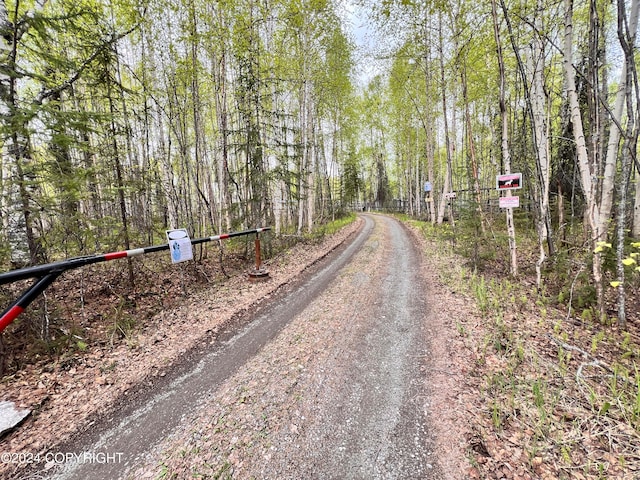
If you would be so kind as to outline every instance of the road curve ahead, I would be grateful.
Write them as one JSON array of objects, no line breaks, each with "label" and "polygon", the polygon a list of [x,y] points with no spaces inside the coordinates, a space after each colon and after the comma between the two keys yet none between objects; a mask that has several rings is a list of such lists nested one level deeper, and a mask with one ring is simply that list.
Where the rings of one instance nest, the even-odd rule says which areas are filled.
[{"label": "road curve ahead", "polygon": [[173,381],[170,386],[126,415],[79,451],[121,453],[117,462],[92,462],[69,465],[56,479],[177,478],[333,478],[338,479],[411,478],[432,479],[441,478],[437,460],[433,454],[428,413],[429,402],[428,379],[425,374],[429,351],[427,334],[429,312],[420,275],[421,257],[406,230],[395,220],[379,215],[364,215],[364,227],[348,247],[317,268],[287,294],[261,309],[247,326],[203,357],[194,368]]}]

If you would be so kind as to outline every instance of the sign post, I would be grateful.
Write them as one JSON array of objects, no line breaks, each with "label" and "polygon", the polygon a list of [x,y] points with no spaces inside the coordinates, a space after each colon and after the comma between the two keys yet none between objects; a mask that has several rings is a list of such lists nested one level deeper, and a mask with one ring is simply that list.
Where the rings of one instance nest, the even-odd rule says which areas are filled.
[{"label": "sign post", "polygon": [[514,174],[496,175],[496,189],[499,191],[507,191],[507,196],[499,197],[499,207],[508,209],[517,208],[520,206],[519,201],[519,196],[511,196],[511,190],[522,188],[522,173],[512,173]]},{"label": "sign post", "polygon": [[[509,243],[511,255],[511,271],[513,276],[517,276],[517,264],[516,249],[515,228],[513,218],[513,208],[519,208],[520,205],[518,196],[512,196],[511,190],[522,188],[522,173],[509,173],[496,176],[496,188],[498,191],[505,190],[507,195],[499,197],[499,207],[506,209],[507,225],[507,229],[509,237]],[[510,162],[506,163],[507,172],[510,172]]]}]

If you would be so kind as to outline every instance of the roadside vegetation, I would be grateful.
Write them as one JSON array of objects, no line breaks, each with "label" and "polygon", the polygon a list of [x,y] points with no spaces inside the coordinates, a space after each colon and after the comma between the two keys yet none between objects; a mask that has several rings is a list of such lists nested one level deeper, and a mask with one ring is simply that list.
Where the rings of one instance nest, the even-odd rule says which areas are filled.
[{"label": "roadside vegetation", "polygon": [[[186,228],[193,237],[272,225],[273,237],[266,236],[264,258],[274,259],[298,241],[311,241],[334,230],[330,223],[348,211],[375,209],[400,212],[425,220],[423,228],[445,251],[456,255],[449,278],[464,279],[468,295],[476,300],[484,333],[472,335],[469,325],[461,324],[459,333],[478,345],[477,374],[488,402],[483,417],[490,420],[479,433],[478,469],[495,439],[507,440],[514,431],[527,436],[517,443],[534,477],[549,468],[566,477],[633,475],[638,461],[627,447],[637,440],[640,390],[637,368],[640,256],[640,123],[637,37],[640,1],[512,0],[431,2],[354,0],[349,2],[284,0],[205,2],[56,0],[48,2],[0,2],[0,271],[101,252],[128,249],[162,241],[166,229]],[[25,364],[88,351],[94,342],[129,342],[145,318],[252,265],[250,239],[198,249],[195,262],[168,270],[168,259],[134,259],[66,274],[0,336],[0,376],[13,374]],[[9,305],[24,284],[0,286],[0,303]],[[500,202],[512,205],[500,214]]]},{"label": "roadside vegetation", "polygon": [[[558,253],[545,273],[544,288],[538,289],[535,282],[535,243],[524,229],[518,239],[522,274],[516,279],[509,275],[508,244],[484,241],[469,223],[459,222],[454,229],[450,225],[434,226],[427,222],[405,219],[409,224],[420,229],[430,242],[433,256],[440,258],[438,277],[447,287],[475,302],[477,317],[461,317],[455,327],[466,348],[458,354],[469,357],[470,369],[467,379],[476,401],[469,417],[473,434],[468,440],[468,459],[471,465],[470,476],[477,478],[497,478],[634,479],[640,475],[640,378],[640,312],[637,295],[640,279],[637,274],[628,276],[628,291],[637,293],[629,301],[627,329],[620,328],[615,317],[615,287],[608,287],[609,316],[601,317],[596,314],[596,297],[586,274],[589,260],[565,251]],[[502,220],[496,218],[490,229],[501,227]]]},{"label": "roadside vegetation", "polygon": [[[189,297],[207,289],[221,286],[229,278],[243,275],[254,266],[254,236],[224,240],[218,244],[197,247],[194,251],[194,261],[173,265],[168,254],[156,253],[133,259],[132,265],[136,281],[133,287],[128,282],[127,261],[123,260],[85,267],[67,272],[24,312],[0,337],[0,374],[7,381],[25,366],[34,364],[63,363],[96,347],[115,346],[124,343],[135,344],[135,337],[154,315],[188,301]],[[355,220],[355,214],[346,214],[309,231],[298,235],[294,229],[277,236],[269,232],[260,235],[263,263],[279,262],[297,243],[315,245]],[[31,280],[0,287],[0,300],[4,306],[16,299]]]}]

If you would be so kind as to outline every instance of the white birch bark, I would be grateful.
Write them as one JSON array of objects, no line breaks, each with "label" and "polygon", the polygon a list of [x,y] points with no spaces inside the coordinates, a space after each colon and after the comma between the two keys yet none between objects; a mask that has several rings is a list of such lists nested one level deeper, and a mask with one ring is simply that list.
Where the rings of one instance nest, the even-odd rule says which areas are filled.
[{"label": "white birch bark", "polygon": [[212,69],[213,75],[216,81],[216,88],[214,97],[215,101],[216,119],[218,131],[219,144],[217,150],[216,161],[218,192],[218,202],[219,206],[218,227],[219,231],[231,231],[231,218],[230,214],[231,204],[231,198],[229,188],[228,163],[228,123],[226,81],[226,52],[222,51],[219,57],[212,53]]},{"label": "white birch bark", "polygon": [[447,166],[444,183],[443,190],[440,200],[437,223],[442,224],[444,220],[445,213],[447,204],[447,196],[450,190],[450,168]]},{"label": "white birch bark", "polygon": [[439,13],[439,22],[438,26],[439,40],[439,55],[442,104],[447,161],[446,171],[444,185],[438,213],[438,224],[443,224],[447,201],[447,195],[450,191],[452,182],[451,175],[452,155],[453,157],[448,121],[447,96],[444,71],[444,52],[442,26],[442,17]]},{"label": "white birch bark", "polygon": [[625,267],[623,263],[625,256],[625,244],[627,209],[628,187],[633,170],[632,157],[637,151],[638,128],[633,94],[634,80],[632,72],[635,64],[634,52],[637,24],[637,0],[632,1],[631,19],[625,18],[625,0],[618,0],[618,37],[622,48],[625,54],[625,61],[627,76],[624,83],[625,87],[624,95],[626,100],[627,115],[625,131],[621,152],[621,178],[618,184],[617,229],[617,243],[616,248],[618,281],[621,283],[618,287],[618,323],[621,328],[627,329],[626,306]]},{"label": "white birch bark", "polygon": [[7,199],[7,210],[5,225],[8,245],[11,253],[11,261],[12,265],[20,267],[30,264],[31,258],[28,246],[29,242],[26,227],[25,217],[22,205],[22,196],[18,182],[19,175],[15,167],[10,169],[10,175],[6,183]]},{"label": "white birch bark", "polygon": [[[616,93],[614,105],[613,109],[611,113],[613,117],[611,122],[610,131],[607,147],[604,172],[602,184],[598,224],[604,226],[603,231],[599,233],[604,237],[599,237],[596,241],[606,241],[607,226],[610,220],[613,202],[615,181],[616,166],[618,162],[620,138],[622,134],[621,130],[626,101],[627,77],[627,67],[625,62],[622,67],[619,84]],[[628,18],[630,32],[636,32],[638,27],[638,19],[640,8],[640,1],[633,0],[631,4],[629,19]],[[640,195],[640,190],[637,189],[637,195]],[[639,204],[636,200],[636,210]],[[634,223],[634,228],[640,221]]]},{"label": "white birch bark", "polygon": [[[11,72],[16,69],[17,54],[19,39],[25,31],[19,32],[17,17],[10,20],[4,1],[0,6],[0,63],[4,66],[0,75],[0,112],[6,119],[8,124],[13,124],[2,144],[0,153],[4,158],[4,191],[0,192],[6,199],[6,212],[3,218],[3,228],[10,251],[11,261],[14,266],[26,266],[33,260],[33,252],[30,246],[28,219],[30,214],[28,178],[23,169],[23,165],[29,163],[29,140],[21,130],[26,130],[26,121],[20,119],[17,78]],[[16,127],[20,123],[24,128]]]},{"label": "white birch bark", "polygon": [[635,239],[640,239],[640,172],[636,172],[635,198],[633,217],[632,237]]},{"label": "white birch bark", "polygon": [[[565,0],[565,28],[563,62],[567,95],[569,106],[581,183],[586,203],[585,219],[590,230],[591,246],[594,250],[596,242],[602,237],[602,231],[607,229],[600,222],[599,210],[596,200],[594,180],[589,161],[575,81],[576,72],[573,63],[573,0]],[[603,296],[602,259],[600,254],[595,254],[593,258],[593,279],[595,284],[600,311],[603,312]]]},{"label": "white birch bark", "polygon": [[[501,142],[501,148],[505,174],[511,174],[511,162],[509,142],[508,116],[506,108],[506,89],[505,70],[497,11],[496,0],[492,0],[492,15],[499,67],[499,90],[501,122],[502,137]],[[513,209],[507,207],[506,212],[507,234],[508,232],[510,255],[510,269],[512,277],[517,277],[518,272],[517,249]]]},{"label": "white birch bark", "polygon": [[[313,128],[313,123],[311,119],[308,122],[308,127],[310,130],[308,134],[308,140],[310,144],[308,147],[309,153],[309,160],[307,182],[307,232],[312,233],[315,214],[315,197],[316,193],[315,176],[315,171],[317,159],[316,156],[317,154]],[[310,110],[307,115],[311,116]]]},{"label": "white birch bark", "polygon": [[274,183],[274,192],[272,196],[274,200],[274,232],[276,236],[280,235],[282,228],[283,206],[284,208],[285,199],[284,195],[285,187],[283,180],[279,180]]},{"label": "white birch bark", "polygon": [[[543,73],[545,53],[543,44],[538,33],[536,32],[531,46],[531,57],[528,61],[531,81],[531,104],[533,125],[537,146],[537,167],[539,192],[538,199],[539,216],[537,225],[539,246],[539,257],[536,263],[537,288],[542,287],[542,267],[547,257],[545,246],[550,233],[547,225],[549,206],[550,162],[548,135],[548,121],[546,111],[546,97],[544,89],[544,82]],[[536,31],[540,29],[539,20],[536,20]]]},{"label": "white birch bark", "polygon": [[299,176],[298,209],[297,234],[301,235],[303,230],[305,214],[305,196],[308,195],[309,185],[307,184],[308,180],[308,148],[307,129],[306,125],[307,117],[306,112],[307,96],[306,81],[303,81],[300,104],[300,127],[301,137],[300,141],[301,147],[301,154]]}]

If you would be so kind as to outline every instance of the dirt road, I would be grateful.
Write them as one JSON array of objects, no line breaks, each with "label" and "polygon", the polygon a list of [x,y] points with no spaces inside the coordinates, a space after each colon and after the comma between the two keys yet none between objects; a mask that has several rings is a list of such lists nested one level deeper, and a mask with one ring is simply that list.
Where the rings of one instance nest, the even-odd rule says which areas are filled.
[{"label": "dirt road", "polygon": [[[55,478],[65,479],[164,478],[444,478],[433,449],[428,368],[430,350],[428,333],[430,314],[421,275],[421,257],[410,236],[399,223],[386,217],[366,215],[364,227],[348,247],[261,310],[253,321],[203,355],[192,369],[175,378],[161,393],[128,412],[116,426],[76,450],[84,453],[85,461],[67,462]],[[111,455],[97,460],[96,451]]]}]

